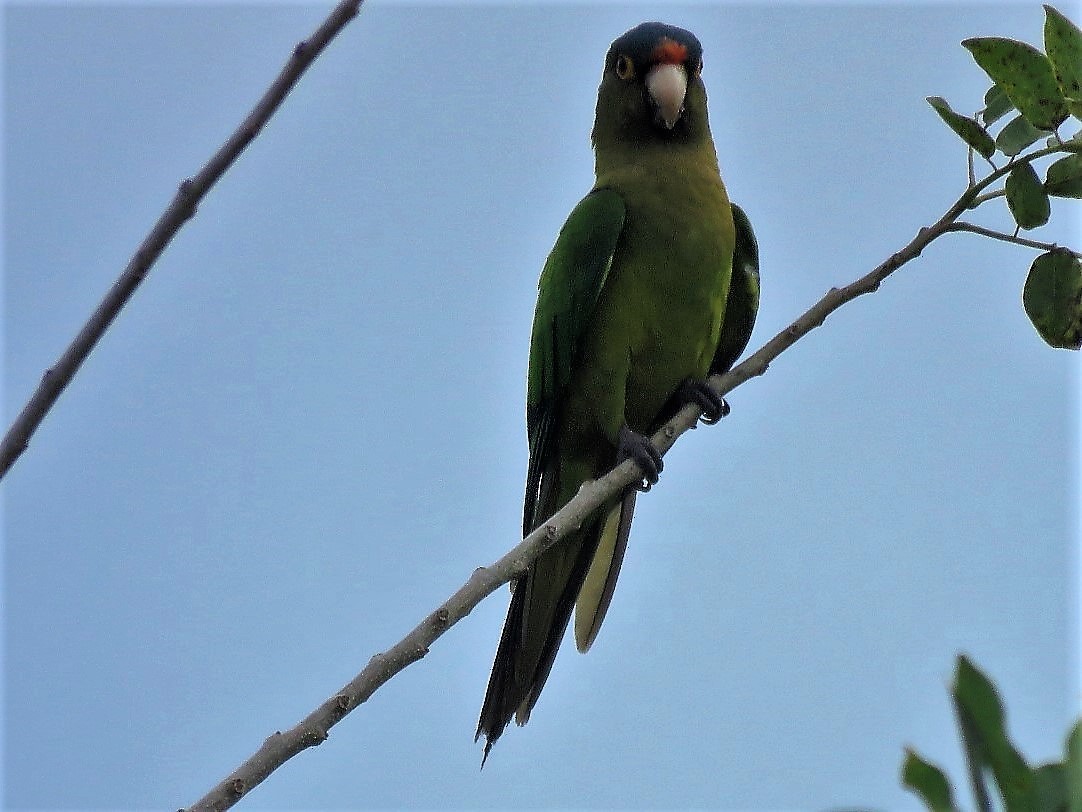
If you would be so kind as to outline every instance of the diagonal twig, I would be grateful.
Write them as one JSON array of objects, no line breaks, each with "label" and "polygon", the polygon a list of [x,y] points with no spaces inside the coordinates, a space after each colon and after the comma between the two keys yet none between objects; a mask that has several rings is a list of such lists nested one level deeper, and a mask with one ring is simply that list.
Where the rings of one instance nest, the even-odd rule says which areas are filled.
[{"label": "diagonal twig", "polygon": [[[532,561],[582,524],[598,508],[641,479],[642,473],[634,462],[628,459],[597,480],[586,482],[571,501],[491,566],[476,569],[467,582],[392,647],[374,656],[360,673],[291,729],[273,733],[253,755],[188,810],[227,810],[293,756],[326,740],[331,728],[394,676],[428,653],[430,645],[498,588],[523,572]],[[824,322],[827,316],[848,302],[877,290],[882,282],[903,265],[918,257],[932,241],[950,232],[963,230],[954,225],[984,189],[1008,171],[1001,168],[968,188],[934,224],[923,228],[903,247],[865,275],[844,287],[831,289],[807,311],[739,365],[723,375],[710,377],[709,384],[721,396],[752,378],[763,374],[775,358]],[[702,412],[697,406],[687,405],[651,438],[655,446],[664,455],[684,432],[695,426]],[[1018,159],[1028,162],[1058,151],[1046,148]]]},{"label": "diagonal twig", "polygon": [[[1029,239],[986,228],[981,226],[963,221],[958,221],[949,225],[946,230],[954,232],[966,232],[1034,249],[1046,251],[1052,251],[1063,248],[1054,243],[1048,243]],[[1082,258],[1082,254],[1072,249],[1071,253],[1077,257]]]},{"label": "diagonal twig", "polygon": [[308,39],[299,42],[283,69],[240,125],[196,175],[183,181],[173,199],[136,250],[123,271],[71,343],[54,365],[45,371],[37,388],[0,442],[0,479],[28,447],[30,438],[105,332],[146,276],[149,270],[186,221],[194,215],[200,202],[262,129],[306,70],[329,43],[357,14],[363,0],[342,0]]}]

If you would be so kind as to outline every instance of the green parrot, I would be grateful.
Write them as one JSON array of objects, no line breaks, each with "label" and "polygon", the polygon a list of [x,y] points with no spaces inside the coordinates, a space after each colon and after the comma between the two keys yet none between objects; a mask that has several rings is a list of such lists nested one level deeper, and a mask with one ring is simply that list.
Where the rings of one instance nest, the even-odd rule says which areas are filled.
[{"label": "green parrot", "polygon": [[727,199],[709,127],[700,42],[687,30],[656,22],[640,24],[614,41],[605,59],[592,134],[596,179],[593,189],[571,212],[542,271],[532,330],[527,391],[528,468],[523,519],[524,535],[539,526],[570,500],[585,481],[595,479],[627,457],[638,462],[645,479],[539,557],[515,583],[475,736],[486,735],[483,762],[513,716],[524,725],[542,690],[575,606],[577,648],[585,653],[595,639],[610,602],[625,551],[636,495],[657,481],[663,461],[648,437],[690,400],[703,409],[703,422],[716,422],[729,408],[703,381],[709,374],[726,372],[748,345],[759,300],[757,244],[746,216]]}]

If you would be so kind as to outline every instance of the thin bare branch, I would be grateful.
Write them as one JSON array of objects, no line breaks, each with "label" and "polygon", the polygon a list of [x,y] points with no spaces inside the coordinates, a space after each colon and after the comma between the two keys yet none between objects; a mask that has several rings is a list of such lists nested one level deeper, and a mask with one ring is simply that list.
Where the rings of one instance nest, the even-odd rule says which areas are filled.
[{"label": "thin bare branch", "polygon": [[971,208],[975,208],[987,201],[996,198],[1005,196],[1005,188],[1000,188],[1000,189],[989,192],[979,196],[975,199],[971,205]]},{"label": "thin bare branch", "polygon": [[[1034,249],[1046,251],[1061,250],[1064,248],[1054,243],[1049,243],[1033,240],[1015,235],[997,231],[963,221],[959,221],[949,224],[944,230],[948,232],[966,232]],[[1082,253],[1072,250],[1071,253],[1082,259]]]},{"label": "thin bare branch", "polygon": [[188,810],[227,810],[292,756],[326,740],[330,728],[367,699],[382,685],[406,667],[424,657],[432,643],[494,591],[525,570],[530,562],[568,533],[577,528],[613,494],[620,492],[641,476],[633,462],[627,461],[598,480],[585,483],[576,496],[544,525],[533,532],[493,565],[476,569],[465,584],[391,648],[373,656],[361,672],[293,728],[272,734],[253,755]]},{"label": "thin bare branch", "polygon": [[[361,672],[292,729],[272,734],[252,756],[189,809],[194,810],[226,810],[292,756],[327,739],[330,729],[396,674],[425,656],[433,643],[489,595],[526,569],[529,563],[583,523],[595,510],[641,479],[642,472],[628,459],[599,479],[585,483],[573,499],[494,564],[475,570],[467,582],[395,645],[373,657]],[[708,382],[721,395],[764,373],[775,358],[825,321],[828,315],[859,296],[876,291],[884,279],[920,254],[934,240],[957,228],[953,225],[981,191],[1010,169],[1002,167],[969,188],[933,225],[920,229],[911,241],[864,276],[843,287],[830,289],[818,302],[746,360],[724,375],[714,376]],[[695,425],[702,411],[694,405],[687,405],[651,439],[660,452],[666,453],[680,436]],[[1043,150],[1020,159],[1033,160],[1056,150]]]},{"label": "thin bare branch", "polygon": [[30,438],[105,332],[146,276],[149,270],[180,229],[195,213],[200,202],[262,129],[306,70],[329,43],[357,14],[363,0],[342,0],[309,38],[298,43],[283,69],[241,124],[196,175],[183,181],[173,199],[132,256],[127,265],[75,338],[53,366],[45,371],[37,388],[0,442],[0,479],[4,476],[29,444]]}]

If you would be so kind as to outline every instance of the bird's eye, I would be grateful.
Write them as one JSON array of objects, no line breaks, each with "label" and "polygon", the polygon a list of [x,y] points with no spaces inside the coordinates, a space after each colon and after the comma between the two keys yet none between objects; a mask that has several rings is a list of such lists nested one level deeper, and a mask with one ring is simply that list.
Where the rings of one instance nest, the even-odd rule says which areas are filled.
[{"label": "bird's eye", "polygon": [[620,54],[617,58],[615,65],[615,69],[617,76],[621,79],[627,81],[634,77],[634,64],[628,56]]},{"label": "bird's eye", "polygon": [[703,61],[701,56],[694,71],[695,76],[701,75],[703,68]]}]

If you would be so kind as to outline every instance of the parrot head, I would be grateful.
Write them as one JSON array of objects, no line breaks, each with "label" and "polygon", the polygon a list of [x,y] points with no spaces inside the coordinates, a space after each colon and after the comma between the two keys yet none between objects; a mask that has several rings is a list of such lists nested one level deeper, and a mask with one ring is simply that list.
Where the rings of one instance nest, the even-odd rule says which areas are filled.
[{"label": "parrot head", "polygon": [[701,79],[702,48],[698,39],[687,30],[657,22],[639,24],[613,42],[606,56],[592,137],[595,150],[617,144],[641,144],[645,142],[699,141],[709,137],[705,89]]}]

